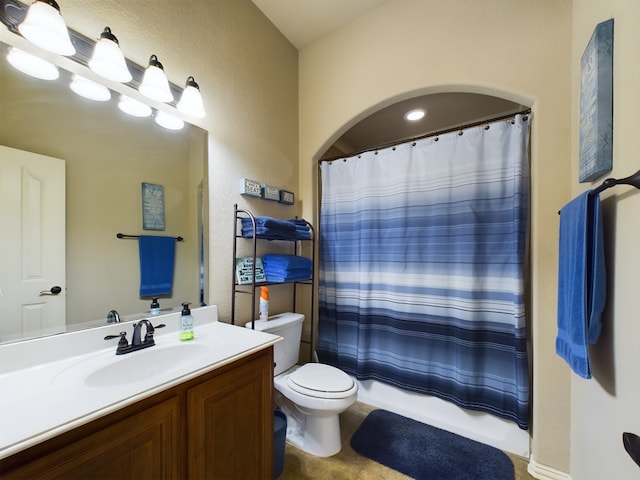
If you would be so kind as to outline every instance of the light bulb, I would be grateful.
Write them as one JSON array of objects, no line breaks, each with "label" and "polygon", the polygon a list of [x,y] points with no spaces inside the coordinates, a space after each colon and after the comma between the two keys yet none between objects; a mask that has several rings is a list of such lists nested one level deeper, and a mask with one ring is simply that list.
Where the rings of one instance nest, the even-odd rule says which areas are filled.
[{"label": "light bulb", "polygon": [[130,115],[137,117],[147,117],[151,115],[152,111],[151,107],[139,101],[125,95],[121,95],[118,105],[119,109],[124,112]]},{"label": "light bulb", "polygon": [[174,130],[181,130],[184,126],[184,121],[177,117],[169,114],[162,111],[157,111],[155,119],[156,123],[163,127],[167,129]]},{"label": "light bulb", "polygon": [[15,68],[24,73],[33,77],[45,80],[56,80],[59,76],[59,71],[55,65],[36,56],[19,49],[12,47],[7,54],[7,61]]},{"label": "light bulb", "polygon": [[140,93],[153,100],[161,102],[170,102],[174,99],[170,89],[169,84],[162,65],[157,59],[156,55],[151,55],[148,66],[145,71],[142,82],[139,87]]},{"label": "light bulb", "polygon": [[73,91],[79,95],[92,100],[99,101],[108,101],[111,97],[111,93],[106,87],[74,73],[70,87]]},{"label": "light bulb", "polygon": [[29,8],[24,20],[18,27],[19,32],[27,39],[39,47],[47,51],[57,54],[68,56],[75,54],[75,48],[71,42],[65,22],[61,15],[59,5],[53,0],[36,0]]},{"label": "light bulb", "polygon": [[201,95],[198,84],[195,81],[193,76],[189,76],[187,80],[185,88],[182,93],[181,98],[177,105],[178,110],[187,115],[197,118],[201,118],[206,116]]},{"label": "light bulb", "polygon": [[125,83],[131,81],[132,76],[127,67],[124,56],[119,46],[118,40],[111,32],[110,27],[106,26],[94,48],[92,57],[87,64],[94,72],[103,77],[113,81]]}]

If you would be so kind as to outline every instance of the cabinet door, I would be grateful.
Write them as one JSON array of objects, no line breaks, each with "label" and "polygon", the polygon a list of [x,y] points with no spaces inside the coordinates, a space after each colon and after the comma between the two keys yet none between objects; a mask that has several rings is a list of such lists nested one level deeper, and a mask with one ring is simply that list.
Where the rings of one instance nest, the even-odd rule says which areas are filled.
[{"label": "cabinet door", "polygon": [[67,480],[71,479],[140,480],[176,479],[180,477],[177,456],[178,446],[180,401],[178,395],[171,398],[100,430],[57,450],[34,459],[29,463],[20,468],[2,476],[3,480],[14,479],[52,479]]},{"label": "cabinet door", "polygon": [[273,349],[269,348],[251,357],[246,361],[233,363],[235,368],[188,390],[187,395],[188,437],[188,470],[190,479],[243,480],[273,479],[273,415],[272,378]]}]

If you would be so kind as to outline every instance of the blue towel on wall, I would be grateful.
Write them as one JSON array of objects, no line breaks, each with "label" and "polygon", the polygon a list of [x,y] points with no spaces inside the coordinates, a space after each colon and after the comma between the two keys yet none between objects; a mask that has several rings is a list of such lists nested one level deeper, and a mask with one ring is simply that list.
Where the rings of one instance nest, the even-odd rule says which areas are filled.
[{"label": "blue towel on wall", "polygon": [[172,293],[172,289],[175,261],[175,250],[176,238],[167,236],[157,236],[139,235],[139,242],[140,272],[140,297],[162,295],[168,295]]},{"label": "blue towel on wall", "polygon": [[558,284],[558,307],[557,312],[558,334],[556,340],[556,353],[566,361],[575,373],[584,378],[591,378],[591,370],[587,345],[597,342],[601,328],[600,317],[605,305],[606,295],[606,279],[603,232],[599,195],[585,192],[563,207],[560,214]]}]

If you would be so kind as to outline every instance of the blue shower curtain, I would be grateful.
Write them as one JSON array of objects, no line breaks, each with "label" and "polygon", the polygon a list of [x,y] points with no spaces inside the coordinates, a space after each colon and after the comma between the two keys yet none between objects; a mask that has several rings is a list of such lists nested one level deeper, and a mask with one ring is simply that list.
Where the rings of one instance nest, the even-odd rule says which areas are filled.
[{"label": "blue shower curtain", "polygon": [[522,430],[529,427],[529,380],[524,303],[524,269],[528,219],[528,118],[518,115],[511,121],[503,121],[321,164],[322,192],[320,226],[319,338],[318,353],[321,361],[336,366],[360,379],[374,379],[412,391],[435,395],[465,408],[487,412],[515,421]]}]

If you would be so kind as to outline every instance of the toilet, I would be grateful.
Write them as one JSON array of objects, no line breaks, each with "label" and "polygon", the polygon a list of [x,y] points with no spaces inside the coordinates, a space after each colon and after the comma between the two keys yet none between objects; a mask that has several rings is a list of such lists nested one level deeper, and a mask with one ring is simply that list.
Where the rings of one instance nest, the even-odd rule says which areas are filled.
[{"label": "toilet", "polygon": [[[284,411],[288,418],[287,440],[296,447],[314,456],[327,457],[338,453],[342,447],[340,435],[339,414],[355,403],[357,399],[357,385],[349,375],[335,367],[319,363],[309,363],[297,366],[304,315],[296,313],[284,313],[270,316],[268,320],[254,321],[255,329],[283,337],[283,339],[274,345],[274,382],[276,407]],[[252,322],[248,322],[245,327],[252,328]]]}]

